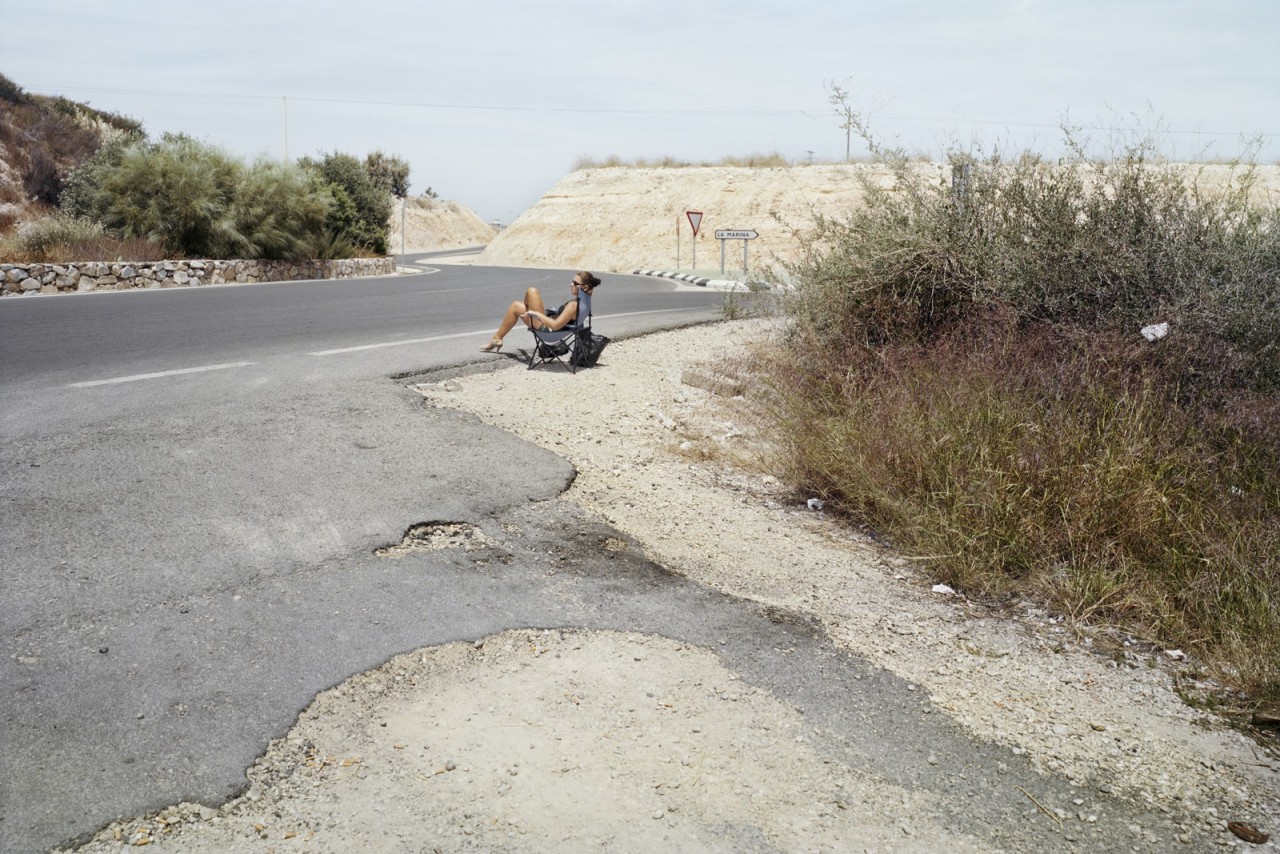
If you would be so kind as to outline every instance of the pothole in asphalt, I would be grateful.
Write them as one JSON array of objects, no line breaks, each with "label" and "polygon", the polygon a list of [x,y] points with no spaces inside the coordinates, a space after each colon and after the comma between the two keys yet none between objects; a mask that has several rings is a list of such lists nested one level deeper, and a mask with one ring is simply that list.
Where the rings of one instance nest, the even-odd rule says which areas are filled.
[{"label": "pothole in asphalt", "polygon": [[400,557],[413,552],[457,549],[469,552],[475,552],[495,548],[494,544],[479,527],[466,523],[434,521],[421,523],[411,526],[400,543],[379,548],[374,551],[375,556],[392,558]]}]

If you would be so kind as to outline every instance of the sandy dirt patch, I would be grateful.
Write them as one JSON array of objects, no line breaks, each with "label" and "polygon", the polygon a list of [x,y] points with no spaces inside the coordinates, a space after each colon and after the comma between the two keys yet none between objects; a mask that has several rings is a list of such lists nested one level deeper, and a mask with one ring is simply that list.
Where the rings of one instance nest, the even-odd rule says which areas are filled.
[{"label": "sandy dirt patch", "polygon": [[403,850],[840,850],[981,851],[979,842],[944,833],[920,819],[929,812],[918,794],[856,778],[845,766],[825,761],[796,734],[806,730],[795,710],[738,681],[712,653],[660,638],[604,632],[515,631],[475,644],[460,644],[399,656],[380,669],[320,695],[286,739],[278,740],[249,774],[252,785],[247,794],[218,811],[190,804],[110,828],[87,850],[112,850],[129,844],[183,852]]}]

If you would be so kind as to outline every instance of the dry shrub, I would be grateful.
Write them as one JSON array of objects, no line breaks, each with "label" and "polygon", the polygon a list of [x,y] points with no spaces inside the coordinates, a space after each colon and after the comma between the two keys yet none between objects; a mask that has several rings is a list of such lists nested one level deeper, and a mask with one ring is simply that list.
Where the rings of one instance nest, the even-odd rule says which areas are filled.
[{"label": "dry shrub", "polygon": [[1119,626],[1154,641],[1193,650],[1215,664],[1220,675],[1260,700],[1280,698],[1280,445],[1238,412],[1186,408],[1159,359],[1135,370],[1129,342],[1112,339],[1074,339],[1048,326],[1029,328],[993,321],[931,343],[848,349],[837,357],[800,332],[760,370],[766,410],[775,427],[789,479],[925,563],[937,579],[977,594],[1039,596],[1077,621]]},{"label": "dry shrub", "polygon": [[139,262],[163,260],[176,257],[157,242],[141,238],[118,238],[107,233],[100,224],[85,219],[58,214],[25,222],[12,234],[0,241],[0,263],[67,263],[93,261],[126,261]]},{"label": "dry shrub", "polygon": [[36,202],[52,206],[58,203],[66,176],[75,166],[89,158],[99,147],[105,136],[142,137],[142,127],[138,122],[118,115],[101,111],[65,98],[30,95],[6,76],[0,75],[0,146],[19,173],[25,195]]},{"label": "dry shrub", "polygon": [[1196,173],[1157,158],[1150,142],[1137,142],[1112,159],[1090,159],[1080,150],[1055,163],[1029,153],[1010,158],[998,152],[980,160],[968,154],[951,154],[949,174],[925,167],[896,152],[887,155],[894,182],[884,187],[863,176],[865,204],[842,219],[820,218],[804,243],[809,253],[786,271],[790,280],[804,283],[792,313],[824,340],[851,338],[871,346],[907,340],[922,342],[996,305],[1013,311],[1022,322],[1048,322],[1089,334],[1100,331],[1134,333],[1145,325],[1167,320],[1183,353],[1187,382],[1212,388],[1225,379],[1234,387],[1280,389],[1280,339],[1275,332],[1280,315],[1280,208],[1255,205],[1257,178],[1251,163],[1238,163],[1226,185],[1202,187]]},{"label": "dry shrub", "polygon": [[[1030,153],[1012,157],[951,154],[949,173],[939,174],[895,151],[881,152],[895,179],[890,186],[865,184],[865,205],[841,219],[820,219],[806,242],[810,253],[787,270],[798,291],[787,306],[795,326],[787,349],[770,354],[759,371],[762,403],[792,482],[922,560],[937,578],[977,594],[1041,597],[1077,621],[1106,624],[1202,655],[1222,678],[1260,703],[1280,701],[1280,378],[1280,209],[1256,206],[1252,165],[1236,163],[1229,182],[1210,191],[1193,171],[1162,161],[1143,139],[1104,159],[1087,157],[1068,137],[1069,156],[1053,163]],[[1138,329],[1166,320],[1169,336],[1148,343]]]}]

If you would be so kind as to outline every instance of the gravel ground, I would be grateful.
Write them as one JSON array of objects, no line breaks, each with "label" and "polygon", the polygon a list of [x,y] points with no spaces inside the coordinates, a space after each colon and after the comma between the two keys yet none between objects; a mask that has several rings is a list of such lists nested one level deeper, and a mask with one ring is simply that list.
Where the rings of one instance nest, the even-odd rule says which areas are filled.
[{"label": "gravel ground", "polygon": [[[658,637],[605,632],[528,630],[406,654],[319,695],[288,736],[275,742],[251,770],[248,793],[218,809],[188,803],[108,827],[80,851],[107,851],[132,843],[180,851],[485,850],[733,850],[994,850],[976,828],[972,838],[944,831],[915,793],[859,778],[807,748],[797,711],[728,672],[712,652]],[[568,458],[580,473],[561,501],[575,502],[645,546],[649,558],[709,588],[813,618],[834,644],[910,682],[975,739],[1006,746],[1038,768],[1080,787],[1194,819],[1171,832],[1260,851],[1277,851],[1280,763],[1250,739],[1181,702],[1172,689],[1173,673],[1195,665],[1137,645],[1103,654],[1100,643],[1033,607],[1002,617],[934,585],[911,561],[839,526],[751,465],[760,446],[714,366],[718,358],[771,329],[765,320],[720,323],[612,343],[597,369],[580,372],[503,370],[418,385],[427,405],[462,409]],[[1247,822],[1273,836],[1263,845],[1246,845],[1227,829],[1231,821]],[[1061,813],[1058,820],[1089,822],[1084,799],[1078,815]],[[566,388],[585,405],[565,409]]]}]

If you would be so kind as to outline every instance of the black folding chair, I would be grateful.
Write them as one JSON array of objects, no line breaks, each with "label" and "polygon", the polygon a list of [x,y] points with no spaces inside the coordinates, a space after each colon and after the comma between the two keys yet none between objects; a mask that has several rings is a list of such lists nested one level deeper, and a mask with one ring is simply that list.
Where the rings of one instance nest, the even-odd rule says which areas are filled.
[{"label": "black folding chair", "polygon": [[577,313],[574,321],[558,330],[552,330],[529,328],[536,340],[531,350],[528,368],[532,369],[535,365],[551,362],[558,362],[569,368],[572,373],[576,373],[576,364],[573,355],[579,343],[580,335],[589,335],[591,328],[591,294],[579,289]]}]

